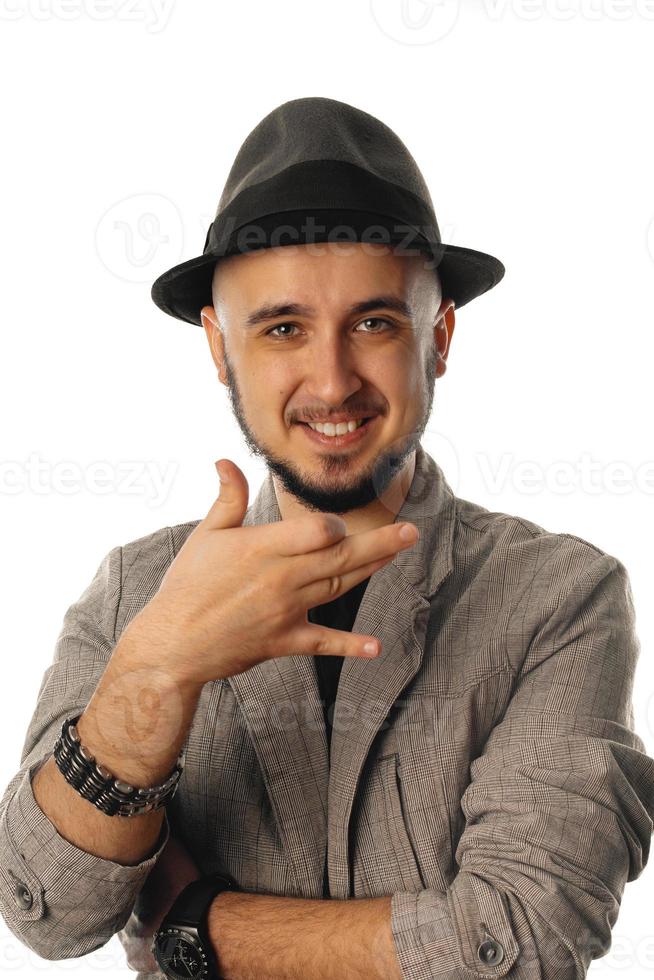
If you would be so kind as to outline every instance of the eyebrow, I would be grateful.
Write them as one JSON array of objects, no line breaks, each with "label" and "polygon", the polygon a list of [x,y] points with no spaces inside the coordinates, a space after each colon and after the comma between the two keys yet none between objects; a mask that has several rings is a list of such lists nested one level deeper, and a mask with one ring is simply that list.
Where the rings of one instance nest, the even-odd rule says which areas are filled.
[{"label": "eyebrow", "polygon": [[[309,306],[290,302],[281,304],[265,305],[250,313],[245,321],[246,329],[257,325],[262,322],[284,316],[305,316],[309,317],[315,314],[316,310]],[[411,307],[403,300],[391,294],[386,294],[367,299],[353,304],[346,310],[346,314],[350,316],[366,313],[378,309],[390,309],[410,319],[414,317]]]}]

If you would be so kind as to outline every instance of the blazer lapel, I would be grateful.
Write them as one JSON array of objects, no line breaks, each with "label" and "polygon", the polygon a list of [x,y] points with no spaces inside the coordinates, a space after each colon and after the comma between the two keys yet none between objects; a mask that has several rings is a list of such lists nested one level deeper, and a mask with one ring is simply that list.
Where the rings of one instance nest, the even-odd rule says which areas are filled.
[{"label": "blazer lapel", "polygon": [[[410,521],[420,529],[420,541],[370,577],[352,631],[378,636],[383,650],[377,659],[344,658],[341,672],[332,733],[330,770],[325,729],[314,658],[309,655],[274,658],[227,679],[238,701],[255,748],[281,838],[295,874],[298,897],[322,898],[325,854],[329,833],[328,869],[331,897],[346,899],[351,895],[348,843],[349,819],[360,775],[372,742],[395,701],[420,668],[431,599],[451,569],[455,508],[455,498],[439,467],[419,444],[413,481],[396,521]],[[281,520],[271,475],[267,475],[242,524],[263,524]]]},{"label": "blazer lapel", "polygon": [[[265,661],[239,674],[226,678],[239,704],[256,752],[280,836],[295,876],[297,897],[322,898],[327,826],[328,773],[329,766],[325,725],[316,670],[312,657],[298,655]],[[244,526],[273,523],[282,520],[271,476],[269,472],[243,521]]]}]

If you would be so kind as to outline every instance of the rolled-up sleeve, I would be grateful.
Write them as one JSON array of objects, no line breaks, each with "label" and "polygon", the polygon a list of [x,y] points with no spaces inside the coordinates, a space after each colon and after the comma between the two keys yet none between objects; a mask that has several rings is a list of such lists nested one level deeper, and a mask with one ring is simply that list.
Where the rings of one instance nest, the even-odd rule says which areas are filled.
[{"label": "rolled-up sleeve", "polygon": [[62,837],[35,800],[32,788],[33,777],[51,754],[65,716],[79,713],[88,704],[114,648],[117,609],[120,600],[122,547],[118,546],[106,554],[90,584],[65,613],[63,625],[56,642],[54,658],[43,677],[22,751],[20,768],[5,790],[0,804],[0,911],[9,929],[22,943],[44,959],[55,960],[82,956],[104,945],[128,920],[137,896],[168,841],[170,830],[166,814],[154,851],[138,864],[124,865],[85,852]]},{"label": "rolled-up sleeve", "polygon": [[525,658],[519,666],[510,703],[470,769],[470,781],[460,801],[466,822],[455,852],[458,872],[446,891],[395,892],[392,897],[391,920],[394,943],[404,980],[454,980],[463,977],[506,977],[512,980],[576,980],[585,977],[591,961],[608,953],[625,885],[639,876],[647,862],[654,820],[654,763],[634,729],[632,693],[640,646],[635,629],[635,611],[627,571],[617,559],[585,544],[570,563],[563,561],[537,596],[540,623],[533,629]]}]

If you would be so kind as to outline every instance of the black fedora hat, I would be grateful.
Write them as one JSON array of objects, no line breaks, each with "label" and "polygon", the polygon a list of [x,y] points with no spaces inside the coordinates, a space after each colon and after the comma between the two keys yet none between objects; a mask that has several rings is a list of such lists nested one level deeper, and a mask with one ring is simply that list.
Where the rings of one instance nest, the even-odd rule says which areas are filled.
[{"label": "black fedora hat", "polygon": [[308,97],[285,102],[264,117],[244,141],[232,165],[201,255],[170,268],[156,279],[151,290],[152,301],[163,311],[183,321],[201,326],[200,309],[212,303],[212,276],[217,261],[228,256],[260,248],[334,241],[358,241],[389,245],[398,254],[422,254],[440,276],[443,296],[453,299],[457,309],[496,285],[504,277],[504,265],[491,254],[442,242],[430,193],[414,158],[396,134],[377,118],[349,104],[323,97]]}]

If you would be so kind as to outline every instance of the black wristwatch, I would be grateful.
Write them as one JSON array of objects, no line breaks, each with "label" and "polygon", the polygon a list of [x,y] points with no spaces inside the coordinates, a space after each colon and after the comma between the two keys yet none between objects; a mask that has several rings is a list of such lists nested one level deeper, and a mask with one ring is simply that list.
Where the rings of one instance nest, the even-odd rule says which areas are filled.
[{"label": "black wristwatch", "polygon": [[223,873],[215,873],[193,881],[182,890],[165,916],[155,934],[151,950],[163,973],[172,980],[220,980],[216,959],[207,928],[208,911],[214,898],[223,891],[237,888],[237,884],[230,876]]}]

